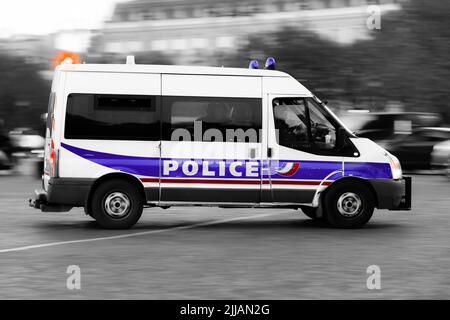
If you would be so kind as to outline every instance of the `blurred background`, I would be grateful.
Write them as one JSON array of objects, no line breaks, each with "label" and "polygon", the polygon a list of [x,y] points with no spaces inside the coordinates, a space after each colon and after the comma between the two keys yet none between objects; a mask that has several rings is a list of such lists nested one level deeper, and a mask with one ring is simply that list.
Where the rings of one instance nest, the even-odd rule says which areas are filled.
[{"label": "blurred background", "polygon": [[[136,55],[136,63],[180,64],[247,68],[250,60],[258,59],[261,66],[269,55],[275,57],[278,69],[294,76],[334,110],[348,126],[360,136],[372,139],[400,158],[403,168],[413,175],[413,209],[411,213],[379,212],[364,230],[334,230],[316,223],[293,210],[184,208],[154,209],[134,228],[141,231],[156,230],[151,236],[47,248],[2,254],[0,261],[0,298],[142,298],[195,299],[238,298],[251,299],[310,298],[314,299],[373,298],[450,298],[449,221],[450,189],[450,133],[450,29],[448,25],[450,1],[398,0],[1,0],[0,5],[0,203],[0,250],[13,247],[116,235],[121,233],[98,229],[80,207],[69,214],[39,214],[27,204],[28,197],[41,185],[44,124],[53,70],[58,63],[125,63],[125,55]],[[65,290],[66,267],[73,264],[81,265],[83,273],[83,290],[77,293]],[[383,273],[383,291],[368,291],[366,287],[366,267],[373,264],[379,265]],[[198,224],[204,226],[158,234],[159,230]],[[206,226],[204,222],[225,219],[232,222]]]},{"label": "blurred background", "polygon": [[[450,130],[447,125],[450,121],[449,95],[450,65],[448,55],[450,44],[450,29],[445,25],[450,6],[449,1],[399,0],[135,0],[106,0],[96,1],[80,0],[73,2],[11,0],[0,3],[0,170],[11,170],[24,158],[39,159],[42,155],[44,121],[52,75],[55,65],[68,57],[87,63],[123,63],[126,55],[135,54],[137,63],[179,64],[237,67],[246,67],[251,59],[259,59],[262,63],[268,55],[276,57],[278,69],[290,73],[329,105],[356,134],[376,140],[400,158],[404,168],[424,170],[439,169],[441,173],[448,173]],[[368,22],[373,4],[381,15],[379,28],[369,28]],[[39,175],[40,162],[31,170]]]}]

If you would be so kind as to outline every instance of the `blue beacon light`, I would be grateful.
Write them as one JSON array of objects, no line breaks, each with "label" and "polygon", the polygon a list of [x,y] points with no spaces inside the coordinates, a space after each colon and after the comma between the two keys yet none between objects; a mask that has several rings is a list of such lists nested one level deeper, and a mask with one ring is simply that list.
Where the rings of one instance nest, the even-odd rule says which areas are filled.
[{"label": "blue beacon light", "polygon": [[274,58],[272,57],[268,57],[265,64],[265,69],[270,70],[275,70],[276,68],[275,69],[276,65],[276,62]]},{"label": "blue beacon light", "polygon": [[257,60],[252,60],[251,62],[250,60],[249,69],[259,69],[259,64]]}]

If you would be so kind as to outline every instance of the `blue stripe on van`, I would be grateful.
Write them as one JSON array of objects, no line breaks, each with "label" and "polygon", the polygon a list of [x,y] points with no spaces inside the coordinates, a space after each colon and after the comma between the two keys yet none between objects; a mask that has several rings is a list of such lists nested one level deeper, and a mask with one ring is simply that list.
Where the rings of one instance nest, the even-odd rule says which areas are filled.
[{"label": "blue stripe on van", "polygon": [[67,150],[85,159],[100,165],[116,170],[136,175],[152,177],[159,177],[159,159],[157,158],[140,157],[120,155],[89,150],[76,147],[61,143],[61,146]]},{"label": "blue stripe on van", "polygon": [[391,168],[389,163],[380,163],[358,162],[345,162],[344,167],[345,176],[352,176],[370,179],[393,179]]},{"label": "blue stripe on van", "polygon": [[[84,149],[72,146],[62,143],[62,147],[71,152],[85,159],[114,170],[120,171],[144,177],[159,177],[160,168],[160,158],[129,156],[113,154]],[[338,161],[308,161],[286,160],[281,160],[277,161],[270,161],[270,171],[272,179],[282,179],[322,180],[335,181],[343,176],[339,173],[327,178],[328,175],[335,171],[342,170],[342,163]],[[163,177],[178,178],[211,178],[202,175],[203,161],[207,161],[209,170],[217,173],[218,178],[219,166],[219,162],[225,162],[225,174],[219,178],[237,178],[229,173],[229,168],[231,163],[237,161],[244,163],[251,162],[261,165],[261,161],[257,160],[226,160],[190,159],[161,159],[163,161],[177,161],[179,165],[178,169]],[[345,176],[354,176],[364,178],[380,178],[391,179],[392,175],[389,163],[346,162],[344,167],[345,171]],[[198,173],[192,176],[186,176],[182,171],[181,164],[187,160],[198,162],[199,169]],[[254,177],[246,176],[245,170],[240,169],[243,179],[262,179],[260,174]],[[288,175],[280,173],[286,167],[293,167],[294,169],[288,171]],[[266,171],[262,176],[264,178],[268,178],[269,176]]]}]

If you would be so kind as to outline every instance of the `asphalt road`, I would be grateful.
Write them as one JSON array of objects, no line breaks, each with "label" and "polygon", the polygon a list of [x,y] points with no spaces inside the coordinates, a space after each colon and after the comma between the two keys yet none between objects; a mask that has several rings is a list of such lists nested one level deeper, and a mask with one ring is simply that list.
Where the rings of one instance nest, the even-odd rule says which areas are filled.
[{"label": "asphalt road", "polygon": [[[450,182],[443,177],[419,175],[413,177],[413,212],[377,211],[369,224],[361,230],[339,230],[315,223],[298,211],[290,210],[254,209],[245,210],[206,208],[147,209],[136,228],[126,231],[106,231],[97,228],[95,222],[78,209],[68,213],[42,213],[27,207],[27,199],[40,182],[30,178],[15,176],[0,176],[0,218],[0,299],[7,299],[236,299],[371,299],[375,298],[450,299]],[[67,268],[71,265],[78,265],[81,271],[81,290],[70,290],[66,288]],[[381,270],[381,290],[368,290],[366,269],[370,265],[378,265]],[[4,251],[21,247],[20,251]]]}]

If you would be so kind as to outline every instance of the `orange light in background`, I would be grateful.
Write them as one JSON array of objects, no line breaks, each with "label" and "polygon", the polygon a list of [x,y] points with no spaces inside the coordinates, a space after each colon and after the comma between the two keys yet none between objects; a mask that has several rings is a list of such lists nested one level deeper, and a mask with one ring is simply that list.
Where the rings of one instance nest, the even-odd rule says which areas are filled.
[{"label": "orange light in background", "polygon": [[71,52],[64,51],[59,53],[58,54],[58,55],[53,58],[53,66],[55,69],[58,65],[65,64],[80,64],[80,57],[78,54]]}]

